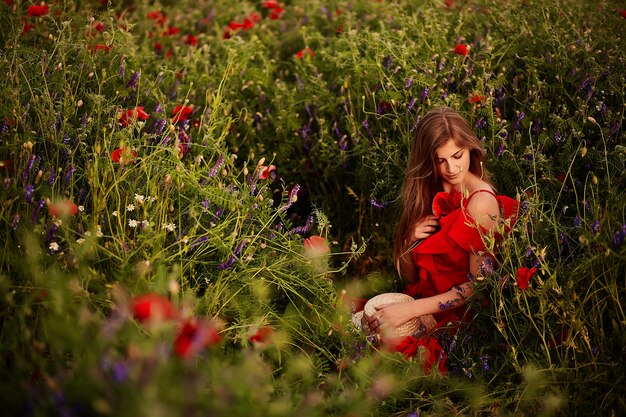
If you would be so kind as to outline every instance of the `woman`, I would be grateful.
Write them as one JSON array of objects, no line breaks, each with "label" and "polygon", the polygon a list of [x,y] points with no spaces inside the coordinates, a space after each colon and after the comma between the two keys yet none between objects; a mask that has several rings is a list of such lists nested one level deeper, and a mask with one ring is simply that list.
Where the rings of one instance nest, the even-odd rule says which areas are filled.
[{"label": "woman", "polygon": [[[452,331],[464,317],[466,300],[475,291],[471,277],[477,276],[485,259],[490,257],[483,242],[483,236],[489,234],[499,238],[500,225],[510,226],[516,215],[518,204],[516,200],[495,194],[493,187],[484,169],[485,151],[464,118],[451,108],[442,107],[428,112],[418,124],[410,153],[402,194],[402,212],[397,226],[394,244],[394,260],[399,273],[410,282],[404,291],[416,299],[411,302],[376,306],[376,313],[367,318],[370,329],[380,333],[386,328],[396,328],[414,318],[432,314],[437,322],[436,329],[446,326],[446,331]],[[444,370],[445,356],[436,338],[430,337],[438,332],[432,331],[420,340],[414,337],[386,341],[388,346],[409,356],[415,355],[419,346],[424,346],[434,360],[440,360],[440,370]]]}]

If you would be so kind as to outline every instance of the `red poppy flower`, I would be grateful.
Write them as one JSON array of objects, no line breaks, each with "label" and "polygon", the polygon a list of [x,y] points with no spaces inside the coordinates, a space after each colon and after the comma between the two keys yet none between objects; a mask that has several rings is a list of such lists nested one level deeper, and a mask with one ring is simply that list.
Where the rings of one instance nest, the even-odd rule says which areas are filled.
[{"label": "red poppy flower", "polygon": [[244,27],[244,25],[235,21],[231,21],[229,24],[229,28],[232,30],[237,30]]},{"label": "red poppy flower", "polygon": [[56,202],[48,204],[48,210],[50,215],[55,218],[59,218],[77,214],[78,208],[76,204],[69,200],[65,199]]},{"label": "red poppy flower", "polygon": [[131,302],[132,306],[133,315],[135,319],[143,323],[148,322],[170,320],[178,318],[179,313],[173,305],[170,300],[163,296],[155,293],[147,293],[133,298]]},{"label": "red poppy flower", "polygon": [[147,15],[148,18],[155,21],[158,25],[163,26],[167,19],[167,16],[161,11],[156,11],[152,12],[149,12]]},{"label": "red poppy flower", "polygon": [[174,344],[175,353],[180,358],[185,359],[194,356],[210,346],[219,345],[221,338],[216,327],[208,321],[199,319],[189,319],[183,323],[176,337]]},{"label": "red poppy flower", "polygon": [[254,12],[250,14],[250,18],[254,23],[258,23],[261,22],[262,18],[261,17],[258,13],[254,13]]},{"label": "red poppy flower", "polygon": [[97,31],[98,32],[104,32],[106,28],[105,24],[104,24],[100,22],[94,22],[93,26],[92,24],[93,29]]},{"label": "red poppy flower", "polygon": [[470,93],[468,96],[468,103],[471,104],[479,104],[485,100],[485,96],[481,96],[475,93]]},{"label": "red poppy flower", "polygon": [[36,27],[35,26],[31,24],[30,24],[25,20],[24,19],[24,24],[22,34],[27,34],[32,30]]},{"label": "red poppy flower", "polygon": [[323,237],[317,236],[314,235],[304,240],[304,252],[305,256],[310,257],[316,257],[324,255],[330,252],[330,249],[326,241]]},{"label": "red poppy flower", "polygon": [[278,2],[274,0],[264,1],[264,7],[268,9],[272,9],[278,7]]},{"label": "red poppy flower", "polygon": [[255,23],[247,17],[245,17],[243,23],[243,28],[247,30],[252,28],[253,26],[254,28]]},{"label": "red poppy flower", "polygon": [[[126,147],[122,147],[115,150],[111,153],[111,158],[113,162],[118,163],[121,161],[124,162],[129,162],[136,158],[138,156],[137,155],[136,151],[129,152],[129,151]],[[132,154],[132,158],[130,157]]]},{"label": "red poppy flower", "polygon": [[230,39],[232,36],[231,30],[227,29],[223,32],[222,37],[224,39]]},{"label": "red poppy flower", "polygon": [[312,49],[307,47],[295,54],[296,58],[301,59],[303,58],[305,54],[307,54],[312,57],[314,56],[314,53]]},{"label": "red poppy flower", "polygon": [[259,328],[254,334],[249,337],[248,341],[251,343],[264,343],[269,341],[274,332],[274,331],[271,327],[267,326],[262,326],[264,327]]},{"label": "red poppy flower", "polygon": [[108,45],[102,44],[95,44],[94,46],[90,45],[88,46],[88,50],[91,52],[98,51],[102,51],[107,52],[105,51],[110,51],[112,47]]},{"label": "red poppy flower", "polygon": [[191,35],[187,35],[184,39],[183,42],[186,44],[193,46],[197,46],[198,41],[196,36]]},{"label": "red poppy flower", "polygon": [[454,0],[444,0],[444,3],[445,7],[450,8],[452,8],[454,5]]},{"label": "red poppy flower", "polygon": [[7,5],[10,6],[14,5],[13,4],[13,0],[5,0]]},{"label": "red poppy flower", "polygon": [[264,166],[260,166],[259,169],[259,174],[260,178],[264,180],[268,179],[269,176],[271,172],[276,170],[276,168],[274,165],[270,165],[269,167]]},{"label": "red poppy flower", "polygon": [[518,285],[523,292],[528,288],[528,284],[531,278],[537,270],[536,266],[530,269],[524,267],[520,267],[517,271],[516,276]]},{"label": "red poppy flower", "polygon": [[452,192],[448,193],[444,191],[438,192],[433,200],[432,207],[433,215],[439,218],[446,215],[459,208],[463,196],[460,192],[456,190],[452,190]]},{"label": "red poppy flower", "polygon": [[38,17],[47,15],[49,11],[49,9],[48,5],[44,3],[45,4],[38,5],[28,6],[27,11],[28,16],[31,17]]},{"label": "red poppy flower", "polygon": [[467,56],[469,52],[469,46],[464,44],[457,44],[455,47],[453,52],[460,55]]},{"label": "red poppy flower", "polygon": [[154,47],[155,50],[157,51],[161,51],[163,48],[162,44],[159,42],[155,42]]},{"label": "red poppy flower", "polygon": [[119,116],[118,121],[122,126],[127,126],[135,120],[145,120],[149,118],[149,116],[144,110],[143,106],[138,106],[133,109],[129,109],[124,112]]},{"label": "red poppy flower", "polygon": [[179,28],[170,26],[168,24],[167,30],[166,30],[162,32],[162,36],[166,36],[175,35],[179,33]]},{"label": "red poppy flower", "polygon": [[178,123],[179,121],[183,121],[187,120],[187,119],[193,110],[192,107],[179,105],[173,109],[172,113],[171,113],[173,117],[172,122],[173,123]]},{"label": "red poppy flower", "polygon": [[281,7],[276,7],[272,9],[268,17],[273,20],[277,20],[280,19],[284,11],[285,10]]},{"label": "red poppy flower", "polygon": [[619,13],[623,18],[626,18],[626,10],[620,10]]}]

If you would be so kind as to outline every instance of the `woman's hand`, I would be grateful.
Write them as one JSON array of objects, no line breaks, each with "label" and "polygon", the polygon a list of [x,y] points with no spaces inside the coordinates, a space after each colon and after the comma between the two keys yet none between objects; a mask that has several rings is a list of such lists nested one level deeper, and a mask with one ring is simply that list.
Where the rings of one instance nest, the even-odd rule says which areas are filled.
[{"label": "woman's hand", "polygon": [[369,329],[373,332],[380,332],[386,329],[396,329],[412,319],[420,316],[418,310],[419,300],[415,300],[410,302],[375,305],[377,312],[366,318]]},{"label": "woman's hand", "polygon": [[411,233],[409,234],[409,238],[411,242],[424,239],[430,236],[434,233],[439,229],[439,220],[433,215],[429,215],[420,221],[414,224],[412,227]]}]

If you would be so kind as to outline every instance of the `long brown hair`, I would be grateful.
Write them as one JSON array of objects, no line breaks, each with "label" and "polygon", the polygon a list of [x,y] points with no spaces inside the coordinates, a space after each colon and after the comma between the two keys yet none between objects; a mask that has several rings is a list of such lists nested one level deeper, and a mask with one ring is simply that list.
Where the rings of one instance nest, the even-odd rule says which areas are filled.
[{"label": "long brown hair", "polygon": [[400,217],[396,227],[393,251],[394,261],[397,268],[400,264],[400,258],[407,247],[407,239],[412,225],[432,213],[431,205],[435,195],[442,187],[436,167],[436,150],[450,139],[454,140],[457,146],[470,149],[470,171],[489,183],[489,179],[483,167],[486,155],[482,145],[473,132],[466,120],[456,111],[447,107],[441,107],[429,111],[418,123],[409,155],[405,178],[400,197],[402,206]]}]

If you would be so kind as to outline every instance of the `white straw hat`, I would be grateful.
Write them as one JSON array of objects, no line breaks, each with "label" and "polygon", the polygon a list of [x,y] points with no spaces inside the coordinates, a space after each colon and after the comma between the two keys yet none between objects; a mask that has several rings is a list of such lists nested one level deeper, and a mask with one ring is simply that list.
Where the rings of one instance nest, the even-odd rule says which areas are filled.
[{"label": "white straw hat", "polygon": [[[352,321],[356,327],[368,333],[369,331],[366,320],[377,312],[376,306],[387,304],[409,302],[414,300],[411,296],[401,293],[382,293],[368,300],[364,307],[363,311],[360,311],[352,315]],[[411,336],[420,337],[432,329],[435,325],[436,321],[432,315],[425,315],[410,320],[406,323],[395,329],[384,329],[385,337],[396,337]]]}]

